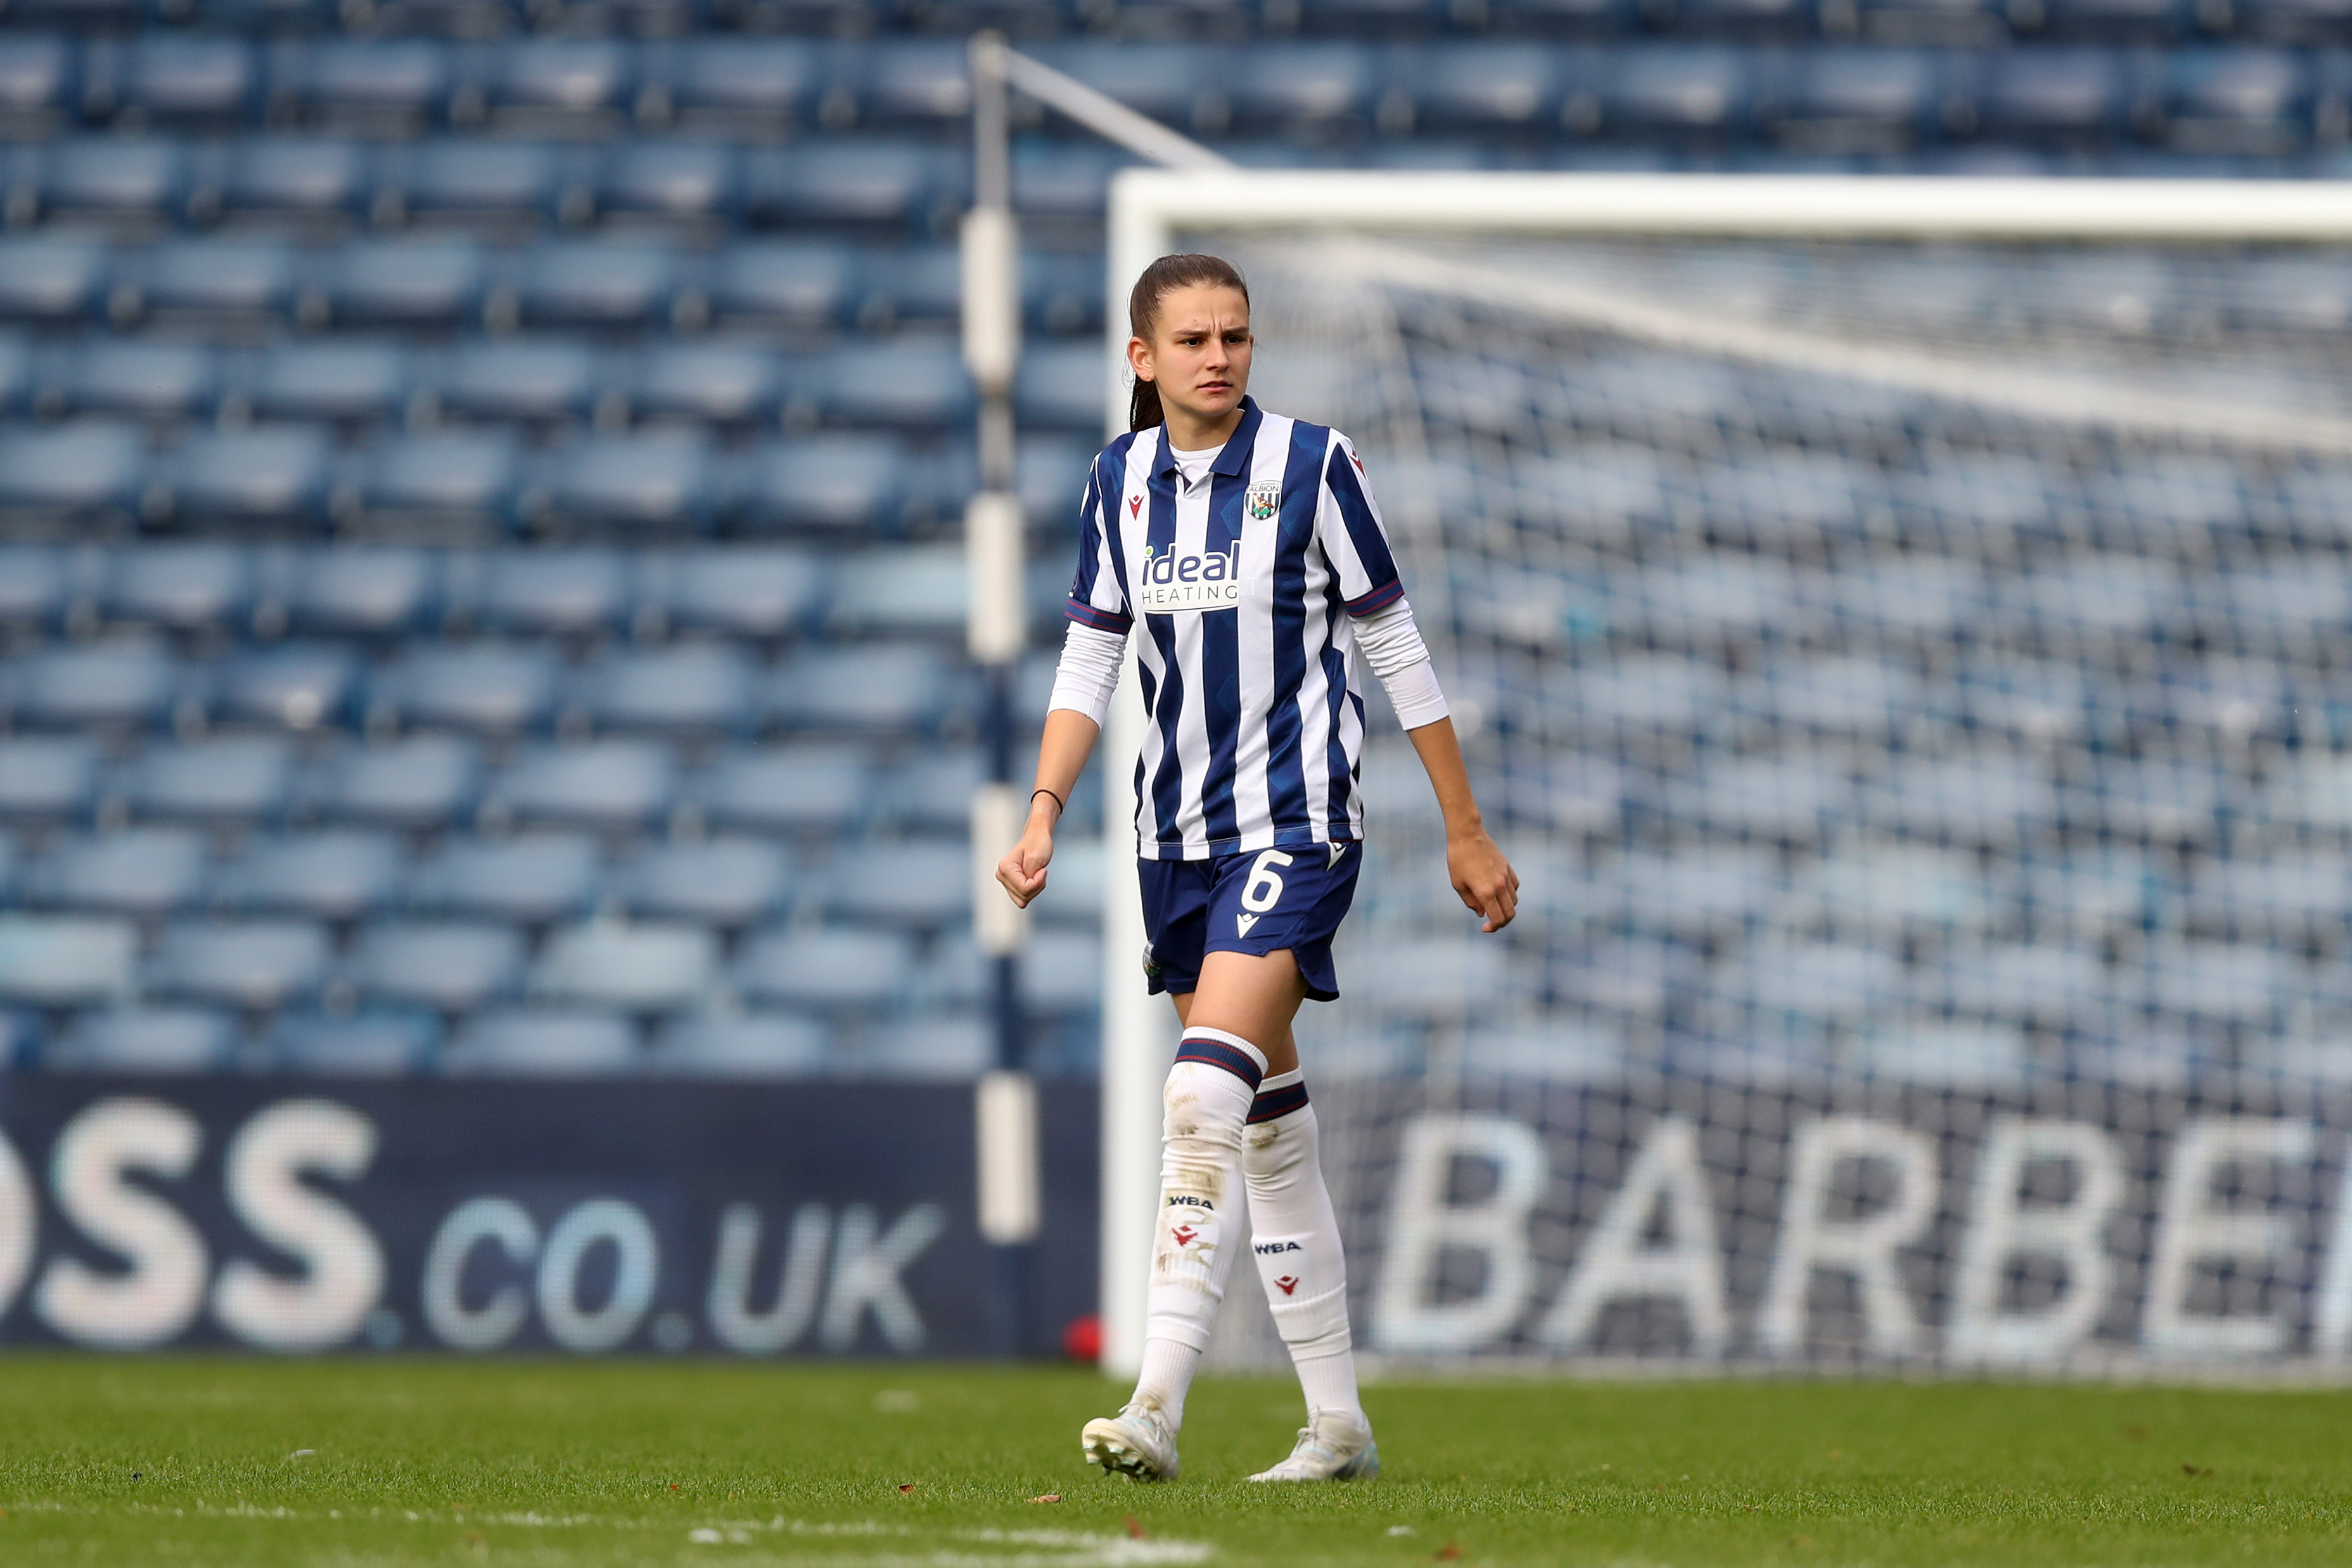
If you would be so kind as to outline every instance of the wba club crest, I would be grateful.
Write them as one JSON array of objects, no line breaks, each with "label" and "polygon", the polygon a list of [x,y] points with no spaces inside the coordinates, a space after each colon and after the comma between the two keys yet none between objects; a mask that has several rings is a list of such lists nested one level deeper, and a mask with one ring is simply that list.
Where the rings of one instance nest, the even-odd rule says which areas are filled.
[{"label": "wba club crest", "polygon": [[1278,483],[1254,483],[1246,491],[1244,507],[1247,518],[1255,521],[1264,521],[1274,517],[1279,508],[1280,499],[1280,487]]}]

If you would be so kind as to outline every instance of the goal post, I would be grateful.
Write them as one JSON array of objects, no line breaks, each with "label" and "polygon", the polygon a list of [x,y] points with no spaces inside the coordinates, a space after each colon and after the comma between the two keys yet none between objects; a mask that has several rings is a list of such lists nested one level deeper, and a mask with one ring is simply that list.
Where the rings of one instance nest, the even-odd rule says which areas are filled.
[{"label": "goal post", "polygon": [[[2317,183],[1187,170],[1128,170],[1110,191],[1106,430],[1125,430],[1124,298],[1145,264],[1176,248],[1228,252],[1254,283],[1261,402],[1348,429],[1366,455],[1496,833],[1527,881],[1520,930],[1496,943],[1452,928],[1427,791],[1374,689],[1365,760],[1373,841],[1339,966],[1347,998],[1299,1025],[1349,1249],[1359,1344],[1401,1362],[2082,1369],[2336,1364],[2352,1354],[2352,990],[2330,971],[2351,949],[2352,719],[2321,701],[2352,624],[2352,189]],[[1140,986],[1130,777],[1143,724],[1131,664],[1106,729],[1101,1287],[1106,1370],[1138,1366],[1172,1015]]]}]

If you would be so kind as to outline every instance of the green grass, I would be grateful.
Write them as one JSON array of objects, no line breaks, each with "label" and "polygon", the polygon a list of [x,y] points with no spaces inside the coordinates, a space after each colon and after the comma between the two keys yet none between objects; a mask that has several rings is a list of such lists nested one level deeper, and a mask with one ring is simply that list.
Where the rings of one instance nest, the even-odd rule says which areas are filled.
[{"label": "green grass", "polygon": [[1103,1381],[1077,1371],[649,1363],[279,1362],[22,1356],[0,1359],[0,1563],[377,1564],[507,1561],[543,1565],[801,1563],[1380,1564],[1427,1563],[2020,1565],[2352,1563],[2352,1394],[2117,1387],[1769,1383],[1394,1385],[1370,1391],[1389,1474],[1377,1483],[1339,1488],[1250,1489],[1239,1478],[1283,1453],[1298,1416],[1286,1382],[1209,1382],[1192,1396],[1180,1484],[1143,1488],[1080,1469],[1076,1428],[1115,1401]]}]

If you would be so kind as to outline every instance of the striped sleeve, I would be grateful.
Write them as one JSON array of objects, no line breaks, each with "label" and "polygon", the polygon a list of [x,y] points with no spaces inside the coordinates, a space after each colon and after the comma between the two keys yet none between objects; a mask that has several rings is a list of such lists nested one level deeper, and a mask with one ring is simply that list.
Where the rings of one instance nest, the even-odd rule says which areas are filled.
[{"label": "striped sleeve", "polygon": [[1341,598],[1349,615],[1359,617],[1370,614],[1401,599],[1404,591],[1378,509],[1364,481],[1362,466],[1350,441],[1334,432],[1326,463],[1318,520],[1318,541],[1338,576]]},{"label": "striped sleeve", "polygon": [[1090,469],[1081,505],[1078,559],[1066,612],[1069,619],[1080,624],[1123,635],[1130,629],[1133,622],[1111,555],[1115,538],[1105,512],[1101,484],[1102,464],[1099,459]]}]

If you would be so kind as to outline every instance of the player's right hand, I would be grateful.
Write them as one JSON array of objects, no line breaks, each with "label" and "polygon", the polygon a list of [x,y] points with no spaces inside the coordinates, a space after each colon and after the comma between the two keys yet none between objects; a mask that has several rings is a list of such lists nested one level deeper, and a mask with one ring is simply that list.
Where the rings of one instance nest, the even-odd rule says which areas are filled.
[{"label": "player's right hand", "polygon": [[1046,886],[1047,870],[1054,850],[1052,834],[1033,825],[1013,850],[1006,853],[1000,862],[995,875],[1017,906],[1025,908]]}]

